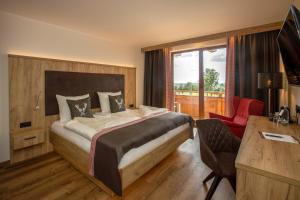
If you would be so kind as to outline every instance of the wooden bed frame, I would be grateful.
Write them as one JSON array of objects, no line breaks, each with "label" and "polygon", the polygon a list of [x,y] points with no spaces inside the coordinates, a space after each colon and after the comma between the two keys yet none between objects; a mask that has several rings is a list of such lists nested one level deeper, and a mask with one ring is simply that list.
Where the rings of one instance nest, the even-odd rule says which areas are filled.
[{"label": "wooden bed frame", "polygon": [[[136,180],[147,172],[174,151],[183,143],[188,139],[191,138],[192,128],[189,127],[178,134],[152,151],[146,154],[146,155],[125,167],[120,170],[122,186],[123,191],[131,184]],[[105,192],[112,196],[115,196],[115,194],[112,190],[107,187],[100,181],[89,175],[88,171],[89,171],[88,165],[89,161],[89,154],[76,145],[67,140],[60,136],[50,131],[50,140],[53,145],[55,151],[63,157],[73,165],[77,169],[85,175]]]}]

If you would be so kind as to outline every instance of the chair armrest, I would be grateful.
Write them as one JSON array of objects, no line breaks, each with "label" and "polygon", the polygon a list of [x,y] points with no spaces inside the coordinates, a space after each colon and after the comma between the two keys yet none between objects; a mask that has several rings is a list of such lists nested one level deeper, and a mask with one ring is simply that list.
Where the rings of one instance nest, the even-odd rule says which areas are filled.
[{"label": "chair armrest", "polygon": [[222,120],[229,121],[233,121],[233,117],[228,117],[224,116],[214,113],[209,112],[209,118],[216,118]]}]

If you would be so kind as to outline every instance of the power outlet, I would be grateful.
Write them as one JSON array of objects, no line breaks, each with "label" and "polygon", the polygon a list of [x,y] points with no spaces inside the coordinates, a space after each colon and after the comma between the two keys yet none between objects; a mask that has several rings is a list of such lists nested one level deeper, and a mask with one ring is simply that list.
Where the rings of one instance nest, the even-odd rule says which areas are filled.
[{"label": "power outlet", "polygon": [[27,121],[29,122],[24,122],[20,123],[20,128],[24,128],[31,127],[31,121]]}]

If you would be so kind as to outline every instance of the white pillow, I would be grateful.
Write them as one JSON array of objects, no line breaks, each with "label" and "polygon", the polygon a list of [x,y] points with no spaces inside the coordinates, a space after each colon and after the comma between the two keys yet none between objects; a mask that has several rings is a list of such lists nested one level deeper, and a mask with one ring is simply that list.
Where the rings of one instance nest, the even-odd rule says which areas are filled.
[{"label": "white pillow", "polygon": [[109,99],[108,95],[113,96],[121,95],[121,91],[118,92],[97,92],[97,95],[98,93],[101,109],[101,111],[104,113],[111,113]]},{"label": "white pillow", "polygon": [[77,100],[84,99],[89,97],[89,94],[85,94],[87,95],[77,96],[68,96],[56,95],[57,100],[59,109],[60,122],[64,123],[70,121],[72,119],[71,116],[70,110],[68,104],[67,105],[67,100]]}]

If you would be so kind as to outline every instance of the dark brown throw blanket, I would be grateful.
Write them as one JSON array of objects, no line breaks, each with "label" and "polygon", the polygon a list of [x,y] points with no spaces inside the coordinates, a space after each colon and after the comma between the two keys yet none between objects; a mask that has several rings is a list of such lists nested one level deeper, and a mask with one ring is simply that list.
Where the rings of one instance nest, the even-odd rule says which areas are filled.
[{"label": "dark brown throw blanket", "polygon": [[157,116],[135,124],[131,125],[118,129],[112,131],[99,137],[96,142],[94,160],[94,177],[100,180],[108,187],[114,191],[117,195],[122,196],[122,187],[121,180],[118,168],[119,163],[124,154],[133,148],[139,147],[146,143],[159,137],[163,135],[169,131],[189,122],[192,127],[193,120],[190,116],[178,113],[172,112],[168,112],[168,113]]}]

